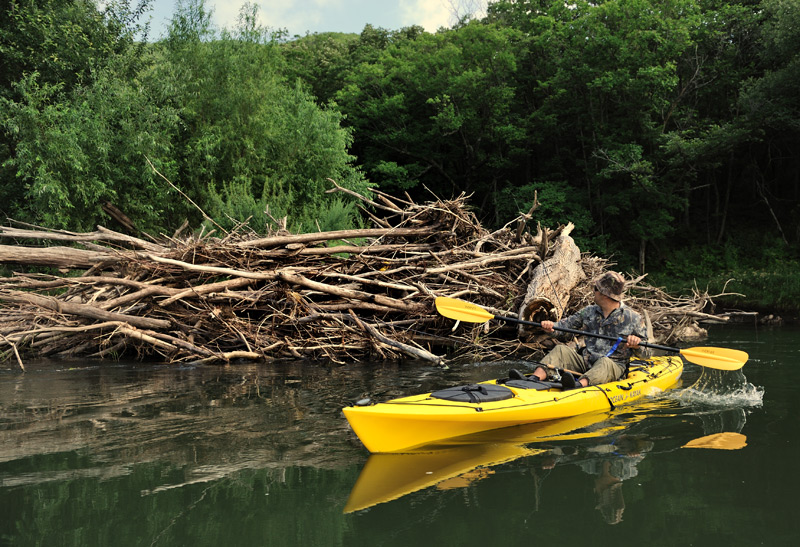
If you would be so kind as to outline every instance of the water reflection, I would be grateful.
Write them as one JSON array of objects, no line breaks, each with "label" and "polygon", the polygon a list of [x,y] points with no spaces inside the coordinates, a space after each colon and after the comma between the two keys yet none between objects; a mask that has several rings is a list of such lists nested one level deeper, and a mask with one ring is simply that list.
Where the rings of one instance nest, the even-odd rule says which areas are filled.
[{"label": "water reflection", "polygon": [[[774,538],[797,538],[796,519],[785,518],[795,492],[786,470],[796,458],[796,368],[796,340],[770,358],[767,350],[744,346],[738,339],[730,343],[762,358],[744,370],[750,383],[732,386],[724,396],[707,396],[697,385],[706,371],[688,366],[682,387],[658,399],[561,424],[548,431],[520,428],[433,449],[415,465],[390,460],[389,479],[367,480],[376,459],[369,457],[341,415],[341,408],[363,397],[390,398],[503,376],[509,363],[476,363],[445,370],[415,363],[369,363],[330,368],[301,362],[188,369],[137,364],[89,366],[85,363],[27,363],[28,374],[0,373],[0,545],[324,545],[493,544],[500,533],[508,545],[530,544],[532,539],[553,544],[584,544],[588,533],[594,545],[616,545],[622,530],[632,542],[664,545],[699,541],[710,530],[729,530],[725,538],[756,545],[762,536],[748,524],[757,518],[768,522]],[[722,435],[747,433],[746,449],[725,451],[695,449],[692,441],[719,445]],[[566,515],[582,522],[573,532],[553,525]],[[363,483],[374,490],[359,503],[355,486]],[[765,391],[752,384],[768,386],[769,404],[760,405]],[[667,515],[655,523],[649,514]]]}]

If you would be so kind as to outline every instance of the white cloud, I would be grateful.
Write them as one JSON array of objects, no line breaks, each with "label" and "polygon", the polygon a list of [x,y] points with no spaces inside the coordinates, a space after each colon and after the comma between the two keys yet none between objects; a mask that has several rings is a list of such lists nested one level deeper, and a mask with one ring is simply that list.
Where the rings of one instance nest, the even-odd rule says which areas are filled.
[{"label": "white cloud", "polygon": [[400,0],[401,26],[419,25],[429,32],[435,32],[438,28],[450,25],[454,16],[451,2],[447,0]]},{"label": "white cloud", "polygon": [[[259,22],[263,25],[273,29],[286,28],[291,32],[303,32],[307,29],[317,27],[324,23],[325,11],[342,10],[347,4],[346,0],[249,0],[254,4],[258,4]],[[236,25],[241,8],[247,0],[207,0],[207,5],[214,8],[214,19],[219,27],[232,28]]]},{"label": "white cloud", "polygon": [[[251,0],[259,9],[259,24],[274,30],[287,29],[291,35],[313,32],[360,32],[366,24],[391,30],[395,30],[412,25],[420,25],[430,32],[434,32],[443,26],[448,27],[455,23],[457,18],[485,7],[488,0]],[[213,21],[216,27],[232,29],[236,26],[240,10],[246,0],[205,0],[206,8],[213,11]],[[153,0],[155,33],[161,32],[173,11],[176,0]]]},{"label": "white cloud", "polygon": [[[206,0],[206,7],[213,10],[213,17],[217,26],[221,28],[232,28],[237,24],[239,13],[244,1],[237,2],[230,0]],[[261,22],[263,23],[263,13],[260,13]]]}]

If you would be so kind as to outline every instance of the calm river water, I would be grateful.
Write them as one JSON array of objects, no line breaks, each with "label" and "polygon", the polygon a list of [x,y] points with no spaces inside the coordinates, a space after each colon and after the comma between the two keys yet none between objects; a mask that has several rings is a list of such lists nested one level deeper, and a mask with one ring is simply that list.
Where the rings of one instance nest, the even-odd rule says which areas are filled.
[{"label": "calm river water", "polygon": [[500,362],[461,365],[447,371],[415,363],[392,364],[372,363],[329,368],[303,362],[194,368],[115,363],[59,362],[27,363],[27,373],[0,371],[0,545],[85,546],[275,546],[670,545],[716,546],[796,545],[800,534],[797,504],[800,362],[800,327],[724,326],[712,330],[710,339],[698,344],[743,349],[752,357],[741,371],[724,373],[687,364],[681,385],[659,397],[606,414],[540,428],[516,428],[461,446],[423,454],[369,457],[347,425],[340,408],[365,396],[387,398],[502,376],[512,364]]}]

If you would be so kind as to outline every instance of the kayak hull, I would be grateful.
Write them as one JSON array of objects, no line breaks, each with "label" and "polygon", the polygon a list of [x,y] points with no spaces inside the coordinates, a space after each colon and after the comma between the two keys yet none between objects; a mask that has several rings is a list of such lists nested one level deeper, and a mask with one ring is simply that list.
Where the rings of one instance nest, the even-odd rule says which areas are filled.
[{"label": "kayak hull", "polygon": [[[566,391],[555,388],[544,390],[525,389],[509,386],[514,395],[507,400],[474,403],[449,401],[435,398],[429,393],[400,398],[369,406],[353,406],[342,409],[348,422],[365,447],[372,453],[388,453],[408,451],[443,440],[500,428],[566,418],[599,411],[605,411],[672,387],[679,379],[683,369],[683,361],[676,355],[649,358],[643,365],[632,366],[626,379],[615,382]],[[497,384],[496,379],[480,384]]]}]

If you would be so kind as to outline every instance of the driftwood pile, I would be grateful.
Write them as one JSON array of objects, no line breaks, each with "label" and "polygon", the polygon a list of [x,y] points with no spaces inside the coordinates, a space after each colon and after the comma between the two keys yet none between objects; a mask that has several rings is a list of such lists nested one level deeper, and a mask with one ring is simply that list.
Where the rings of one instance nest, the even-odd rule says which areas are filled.
[{"label": "driftwood pile", "polygon": [[[458,324],[435,313],[434,297],[447,296],[471,301],[499,314],[537,320],[561,318],[588,302],[591,280],[607,268],[605,260],[581,255],[570,236],[571,226],[550,230],[532,221],[536,207],[494,233],[482,227],[464,197],[421,204],[376,192],[374,200],[359,196],[373,228],[295,235],[282,230],[263,238],[243,230],[215,236],[211,233],[149,241],[102,228],[92,233],[71,233],[28,226],[0,228],[0,237],[15,244],[0,246],[0,263],[24,265],[28,273],[12,273],[0,278],[0,351],[7,362],[23,364],[26,357],[134,358],[186,363],[229,362],[239,359],[323,359],[338,362],[367,359],[420,358],[440,363],[447,358],[529,358],[542,351],[548,337],[494,322],[482,325]],[[658,341],[672,341],[697,319],[726,319],[702,313],[710,297],[702,293],[676,299],[637,280],[632,281],[630,305],[647,313]]]}]

